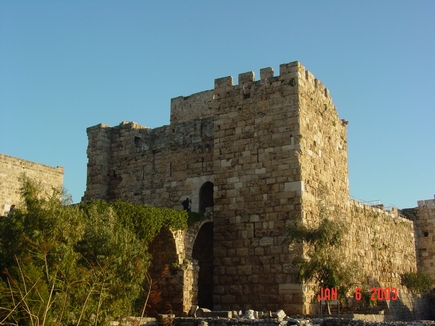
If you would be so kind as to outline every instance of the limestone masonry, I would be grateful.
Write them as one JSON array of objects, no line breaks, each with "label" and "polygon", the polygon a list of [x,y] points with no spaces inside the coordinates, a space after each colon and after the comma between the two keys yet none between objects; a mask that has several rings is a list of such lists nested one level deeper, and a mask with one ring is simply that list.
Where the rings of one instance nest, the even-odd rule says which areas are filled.
[{"label": "limestone masonry", "polygon": [[46,191],[51,191],[51,188],[62,189],[63,184],[64,168],[62,167],[52,167],[9,156],[8,155],[0,154],[0,215],[7,214],[11,205],[15,204],[18,208],[21,202],[20,189],[21,185],[19,179],[24,175],[40,182],[43,187]]},{"label": "limestone masonry", "polygon": [[423,271],[431,275],[433,280],[435,281],[435,195],[434,199],[418,201],[418,209],[417,207],[418,217],[416,220],[416,229],[418,245],[418,255],[419,267]]},{"label": "limestone masonry", "polygon": [[[291,262],[298,255],[303,254],[303,247],[292,250],[283,242],[287,226],[297,224],[315,226],[319,224],[319,200],[327,204],[331,217],[346,222],[348,229],[345,248],[336,253],[345,261],[356,260],[361,267],[361,283],[377,287],[397,287],[402,294],[407,291],[400,286],[400,274],[417,270],[415,231],[413,221],[402,217],[397,209],[385,210],[380,207],[371,207],[352,200],[349,195],[346,120],[339,118],[328,89],[297,61],[281,65],[276,77],[272,68],[260,69],[260,80],[255,80],[253,71],[240,74],[236,85],[231,77],[215,79],[214,89],[171,100],[171,125],[151,129],[128,121],[114,127],[101,124],[88,128],[88,165],[87,186],[84,199],[124,200],[156,206],[183,209],[181,202],[186,198],[192,199],[192,211],[206,214],[209,218],[185,231],[165,231],[152,243],[154,276],[167,265],[172,271],[160,284],[163,294],[177,313],[187,312],[192,304],[217,310],[255,309],[276,311],[282,308],[287,313],[315,313],[319,307],[316,296],[319,289],[309,284],[299,284],[296,279],[297,269]],[[429,260],[422,266],[433,271],[434,253],[433,241],[434,225],[433,215],[424,215],[428,236],[417,234],[417,239],[431,242],[426,245]]]}]

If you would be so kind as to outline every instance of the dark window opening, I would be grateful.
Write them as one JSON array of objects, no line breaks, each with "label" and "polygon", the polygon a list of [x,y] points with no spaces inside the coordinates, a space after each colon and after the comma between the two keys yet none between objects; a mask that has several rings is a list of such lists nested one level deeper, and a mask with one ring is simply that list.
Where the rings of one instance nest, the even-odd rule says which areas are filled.
[{"label": "dark window opening", "polygon": [[428,237],[428,232],[426,231],[423,233],[424,237]]},{"label": "dark window opening", "polygon": [[140,137],[136,136],[135,137],[134,139],[135,147],[139,149],[142,147],[142,139]]},{"label": "dark window opening", "polygon": [[213,186],[214,186],[212,182],[205,182],[202,186],[199,193],[199,212],[200,214],[204,214],[206,212],[207,208],[210,208],[214,206],[213,193]]}]

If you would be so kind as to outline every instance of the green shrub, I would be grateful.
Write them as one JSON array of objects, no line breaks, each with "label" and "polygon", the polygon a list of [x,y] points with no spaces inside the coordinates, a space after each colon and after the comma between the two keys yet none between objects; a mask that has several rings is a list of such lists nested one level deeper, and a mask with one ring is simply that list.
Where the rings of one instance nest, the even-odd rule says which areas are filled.
[{"label": "green shrub", "polygon": [[23,206],[17,210],[12,218],[1,218],[0,223],[0,323],[9,322],[25,325],[61,325],[84,324],[103,325],[114,319],[134,314],[141,315],[145,294],[144,283],[150,262],[150,256],[147,251],[148,244],[163,228],[182,229],[187,227],[187,212],[136,205],[120,201],[112,203],[98,201],[72,206],[68,197],[55,190],[48,196],[43,195],[38,184],[28,178],[23,178],[22,185]]},{"label": "green shrub", "polygon": [[408,272],[410,273],[405,273],[401,275],[401,277],[402,285],[406,286],[409,290],[415,293],[422,293],[427,291],[431,289],[432,287],[432,279],[430,275],[426,273],[422,272]]}]

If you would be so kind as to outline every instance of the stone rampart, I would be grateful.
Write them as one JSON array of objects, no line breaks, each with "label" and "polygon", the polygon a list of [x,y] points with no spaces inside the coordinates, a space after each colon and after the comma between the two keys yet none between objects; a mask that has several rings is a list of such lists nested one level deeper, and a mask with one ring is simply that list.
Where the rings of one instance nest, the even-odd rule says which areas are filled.
[{"label": "stone rampart", "polygon": [[62,190],[63,183],[64,169],[63,167],[53,167],[2,154],[0,154],[0,213],[1,215],[8,212],[11,205],[15,204],[19,208],[21,201],[20,189],[21,187],[20,178],[24,175],[37,181],[40,182],[44,190],[51,193],[52,189]]},{"label": "stone rampart", "polygon": [[[346,226],[343,246],[336,250],[336,254],[347,265],[354,263],[357,268],[358,279],[352,292],[353,295],[357,286],[366,290],[383,288],[397,288],[399,295],[400,304],[408,310],[412,309],[411,303],[408,299],[402,300],[401,295],[407,293],[407,289],[401,285],[401,273],[417,272],[416,255],[416,246],[414,238],[414,223],[398,214],[397,210],[384,211],[384,209],[368,206],[352,200],[348,204],[348,209],[339,212],[331,210],[330,218],[344,222]],[[305,302],[311,302],[311,307],[306,309],[315,312],[318,306],[317,296],[320,290],[318,286],[307,286]],[[398,307],[397,303],[391,300],[386,303]]]},{"label": "stone rampart", "polygon": [[349,209],[350,211],[346,221],[349,228],[348,235],[348,241],[353,245],[346,248],[346,255],[357,259],[363,270],[368,277],[367,284],[378,287],[395,287],[400,288],[400,274],[417,271],[416,256],[416,248],[414,236],[414,223],[398,214],[397,210],[384,211],[383,209],[364,205],[355,201],[351,201]]}]

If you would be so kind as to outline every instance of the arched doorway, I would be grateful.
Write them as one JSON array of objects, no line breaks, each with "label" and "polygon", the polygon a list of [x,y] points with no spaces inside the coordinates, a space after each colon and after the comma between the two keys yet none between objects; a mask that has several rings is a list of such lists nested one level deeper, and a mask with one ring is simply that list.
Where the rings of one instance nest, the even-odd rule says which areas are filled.
[{"label": "arched doorway", "polygon": [[214,268],[213,261],[213,222],[206,222],[201,228],[198,233],[193,247],[192,258],[198,261],[199,269],[197,287],[198,285],[198,304],[200,307],[213,309],[213,272]]},{"label": "arched doorway", "polygon": [[214,186],[212,182],[206,181],[201,187],[199,193],[199,212],[200,214],[204,214],[206,212],[206,208],[215,206],[214,205],[213,194],[213,188]]},{"label": "arched doorway", "polygon": [[178,261],[175,240],[171,231],[167,229],[162,229],[158,235],[152,240],[149,246],[149,252],[152,256],[152,262],[149,271],[150,276],[152,280],[152,290],[148,301],[149,307],[147,310],[148,316],[155,316],[156,314],[171,313],[180,314],[182,310],[183,284],[183,271],[175,266]]}]

